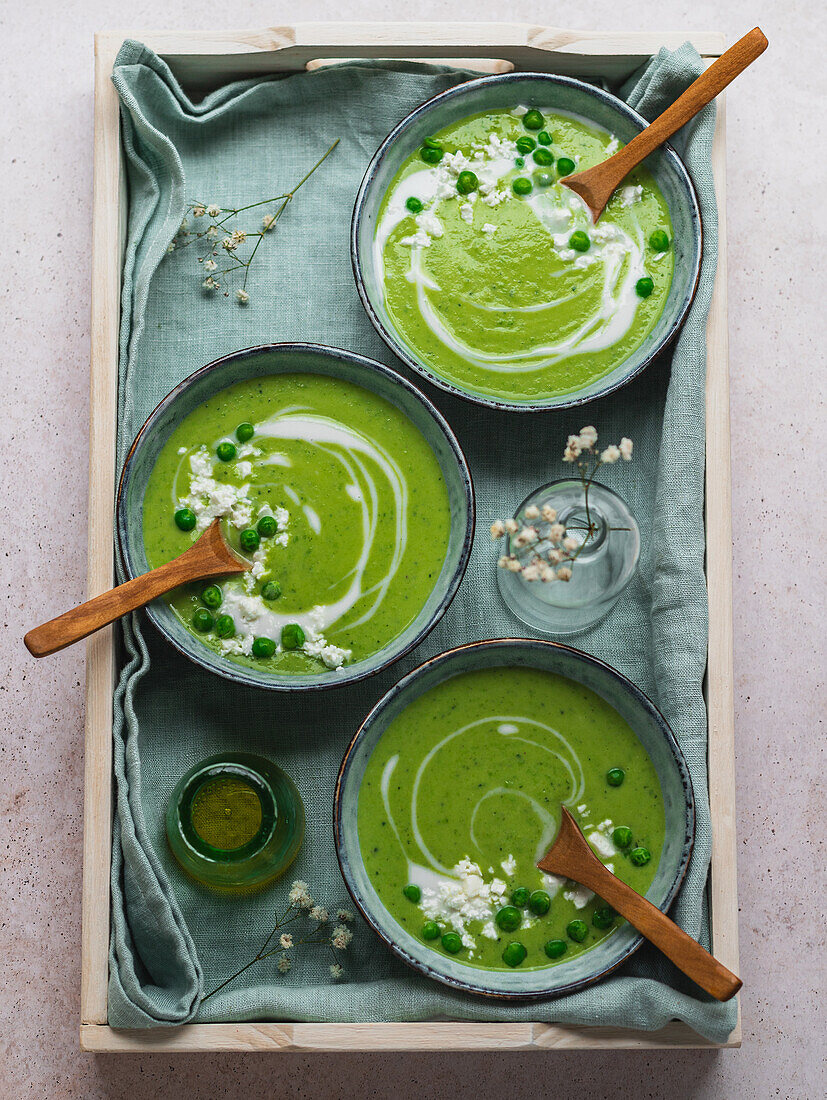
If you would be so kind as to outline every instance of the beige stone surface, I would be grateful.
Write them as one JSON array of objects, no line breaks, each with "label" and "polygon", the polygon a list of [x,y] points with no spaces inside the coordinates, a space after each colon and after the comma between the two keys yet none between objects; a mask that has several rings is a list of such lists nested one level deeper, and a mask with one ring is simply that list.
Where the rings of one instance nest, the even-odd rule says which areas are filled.
[{"label": "beige stone surface", "polygon": [[[310,8],[257,0],[232,9],[209,0],[140,0],[125,7],[100,0],[1,2],[0,33],[3,46],[0,166],[2,457],[0,467],[2,646],[0,775],[0,1098],[65,1098],[193,1096],[482,1096],[788,1098],[816,1100],[826,1094],[823,1060],[824,746],[823,418],[825,317],[824,292],[824,40],[818,41],[818,3],[666,0],[650,6],[584,0],[575,7],[539,8],[522,0],[507,6],[484,0],[463,9],[439,1],[357,0],[346,9],[324,0]],[[722,29],[732,40],[759,21],[771,41],[770,51],[729,94],[729,211],[738,790],[744,1045],[740,1051],[585,1054],[94,1057],[78,1051],[84,666],[80,647],[36,665],[20,643],[25,628],[83,598],[85,572],[93,30],[257,26],[300,19],[345,18],[478,19],[570,23],[581,29]]]}]

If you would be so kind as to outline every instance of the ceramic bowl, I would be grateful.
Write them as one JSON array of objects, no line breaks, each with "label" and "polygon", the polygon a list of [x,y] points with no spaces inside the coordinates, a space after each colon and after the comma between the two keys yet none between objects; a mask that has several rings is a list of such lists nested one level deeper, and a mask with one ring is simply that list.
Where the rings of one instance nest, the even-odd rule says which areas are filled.
[{"label": "ceramic bowl", "polygon": [[238,665],[218,655],[190,633],[164,600],[153,601],[146,609],[151,620],[176,649],[206,669],[239,683],[284,691],[320,689],[342,686],[364,678],[391,664],[420,642],[439,620],[456,593],[468,562],[474,527],[474,495],[471,477],[463,452],[445,419],[416,387],[379,363],[352,353],[319,345],[282,343],[250,348],[227,355],[191,374],[159,403],[139,432],[127,455],[119,486],[117,504],[117,533],[124,570],[130,578],[148,571],[142,528],[143,502],[149,475],[164,444],[183,419],[212,395],[239,381],[264,375],[298,372],[324,374],[354,383],[380,396],[404,412],[430,445],[440,465],[449,495],[451,518],[449,544],[441,572],[423,608],[405,630],[372,657],[346,666],[342,672],[304,675],[278,675]]},{"label": "ceramic bowl", "polygon": [[359,788],[368,762],[385,729],[404,708],[437,684],[459,673],[500,666],[527,667],[558,674],[585,686],[606,700],[632,728],[652,760],[661,785],[666,820],[665,841],[654,880],[646,896],[663,911],[668,910],[685,876],[694,842],[695,816],[692,786],[685,760],[670,728],[656,707],[632,682],[610,666],[578,650],[556,643],[524,639],[506,639],[473,643],[444,653],[424,663],[394,686],[371,711],[348,748],[340,768],[334,800],[334,828],[337,853],[344,880],[354,902],[372,928],[401,959],[430,978],[468,992],[511,999],[551,997],[569,993],[600,980],[621,965],[644,941],[638,932],[626,923],[590,950],[545,969],[500,971],[477,969],[432,949],[406,931],[388,912],[369,879],[360,852],[357,818]]},{"label": "ceramic bowl", "polygon": [[634,378],[677,333],[695,294],[699,277],[702,246],[701,218],[693,185],[680,159],[667,143],[645,160],[668,204],[672,221],[675,270],[669,296],[657,325],[637,350],[609,374],[572,393],[527,401],[494,397],[456,385],[425,364],[396,329],[384,304],[381,282],[375,267],[372,244],[382,202],[389,186],[404,160],[430,135],[459,120],[486,110],[511,109],[517,104],[539,104],[571,112],[614,133],[625,144],[647,125],[645,120],[620,99],[599,88],[568,77],[536,73],[514,73],[471,80],[447,91],[422,104],[398,124],[379,148],[370,163],[357,195],[351,230],[351,255],[358,291],[369,318],[386,344],[402,361],[441,388],[486,406],[522,411],[575,406],[610,393]]}]

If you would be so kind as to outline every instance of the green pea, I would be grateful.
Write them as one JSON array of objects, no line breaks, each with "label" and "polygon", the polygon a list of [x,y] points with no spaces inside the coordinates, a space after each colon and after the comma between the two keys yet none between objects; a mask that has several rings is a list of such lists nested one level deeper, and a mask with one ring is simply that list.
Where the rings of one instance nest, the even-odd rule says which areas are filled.
[{"label": "green pea", "polygon": [[551,152],[547,149],[541,147],[536,149],[533,154],[533,158],[536,164],[546,167],[552,165],[554,161],[554,158]]},{"label": "green pea", "polygon": [[420,151],[420,156],[423,161],[431,165],[439,164],[445,152],[440,147],[423,146]]},{"label": "green pea", "polygon": [[548,893],[543,890],[536,890],[531,893],[529,903],[529,909],[536,915],[540,916],[545,915],[549,911],[551,903],[551,899]]},{"label": "green pea", "polygon": [[642,298],[648,298],[654,290],[654,282],[649,276],[640,278],[636,283],[635,287],[637,294]]},{"label": "green pea", "polygon": [[439,926],[435,921],[432,920],[427,922],[423,925],[421,933],[424,940],[432,940],[437,939],[440,933]]},{"label": "green pea", "polygon": [[270,638],[261,636],[255,638],[252,644],[251,652],[254,657],[260,659],[264,659],[272,657],[275,653],[276,649],[276,643]]},{"label": "green pea", "polygon": [[239,536],[239,541],[242,549],[247,552],[253,552],[258,549],[260,542],[260,536],[258,532],[255,528],[247,528],[242,531]]},{"label": "green pea", "polygon": [[617,848],[623,850],[631,846],[633,835],[631,829],[624,826],[614,828],[612,835],[612,839]]},{"label": "green pea", "polygon": [[513,181],[512,186],[514,193],[520,196],[529,195],[533,188],[531,180],[525,177],[518,177]]},{"label": "green pea", "polygon": [[649,244],[652,249],[657,252],[663,252],[667,250],[669,246],[669,238],[667,234],[664,230],[654,230],[649,238]]},{"label": "green pea", "polygon": [[546,942],[544,946],[544,950],[547,956],[552,959],[560,958],[567,951],[567,945],[565,941],[560,939],[553,939]]},{"label": "green pea", "polygon": [[242,422],[236,429],[235,434],[239,442],[244,443],[250,440],[254,434],[254,428],[252,424],[248,422]]},{"label": "green pea", "polygon": [[429,137],[424,139],[423,146],[429,148],[442,151],[441,143],[437,140]]},{"label": "green pea", "polygon": [[176,511],[174,515],[174,520],[179,529],[185,532],[193,530],[196,525],[197,520],[193,511],[188,508],[181,508]]},{"label": "green pea", "polygon": [[263,599],[270,601],[274,600],[280,597],[282,593],[281,587],[278,582],[268,581],[262,586],[261,595]]},{"label": "green pea", "polygon": [[404,896],[410,901],[417,904],[421,898],[421,888],[415,884],[408,884],[403,889]]},{"label": "green pea", "polygon": [[211,609],[215,609],[219,607],[222,601],[223,597],[222,591],[219,586],[214,584],[205,587],[201,594],[201,599],[205,606]]},{"label": "green pea", "polygon": [[214,620],[212,614],[205,608],[199,608],[193,613],[192,621],[194,628],[201,633],[206,633],[211,630],[214,624]]},{"label": "green pea", "polygon": [[595,909],[592,919],[593,924],[597,929],[604,930],[609,928],[613,925],[616,913],[610,906],[602,906]]},{"label": "green pea", "polygon": [[524,887],[518,887],[511,893],[511,902],[513,906],[524,908],[528,906],[530,897],[530,891]]},{"label": "green pea", "polygon": [[551,173],[545,172],[535,172],[532,177],[539,187],[544,188],[551,186],[554,182],[554,177]]},{"label": "green pea", "polygon": [[215,629],[218,636],[222,638],[229,638],[235,636],[235,626],[233,618],[227,614],[223,614],[217,617],[215,624]]},{"label": "green pea", "polygon": [[640,846],[633,849],[629,854],[630,861],[636,866],[645,866],[651,859],[651,853],[645,846]]},{"label": "green pea", "polygon": [[578,943],[582,943],[586,938],[588,934],[588,927],[584,921],[577,919],[570,922],[566,927],[566,931],[569,938]]},{"label": "green pea", "polygon": [[523,117],[523,124],[526,129],[534,131],[538,131],[542,129],[544,124],[544,118],[540,111],[533,109],[527,112]]},{"label": "green pea", "polygon": [[277,521],[273,516],[265,515],[260,518],[256,525],[256,529],[261,537],[270,538],[276,534],[278,529]]},{"label": "green pea", "polygon": [[414,196],[410,196],[405,203],[406,208],[413,214],[417,214],[421,212],[423,208],[423,202]]},{"label": "green pea", "polygon": [[560,157],[557,161],[557,172],[560,177],[564,177],[573,173],[576,167],[575,163],[571,158],[565,157]]},{"label": "green pea", "polygon": [[553,139],[551,134],[545,130],[541,130],[537,135],[537,140],[539,144],[547,146],[552,144]]},{"label": "green pea", "polygon": [[523,154],[531,153],[536,148],[536,143],[534,139],[527,135],[524,135],[517,139],[516,143],[516,147],[519,152]]},{"label": "green pea", "polygon": [[519,909],[514,906],[504,906],[497,913],[495,919],[497,925],[502,931],[511,932],[517,929],[522,924],[522,915]]},{"label": "green pea", "polygon": [[452,954],[458,953],[462,948],[462,941],[459,935],[454,932],[448,932],[443,935],[441,939],[441,943],[444,950]]},{"label": "green pea", "polygon": [[300,625],[295,623],[286,625],[282,628],[281,637],[281,643],[284,649],[291,650],[301,648],[305,641],[305,633]]},{"label": "green pea", "polygon": [[620,768],[611,768],[606,775],[606,780],[609,785],[613,787],[619,787],[623,783],[625,776],[625,772]]},{"label": "green pea", "polygon": [[569,239],[569,247],[575,250],[584,253],[590,249],[591,243],[590,239],[586,232],[578,230],[573,233]]},{"label": "green pea", "polygon": [[236,457],[237,451],[236,446],[232,443],[228,441],[224,441],[219,444],[216,449],[217,457],[223,462],[230,462]]},{"label": "green pea", "polygon": [[507,945],[502,954],[502,958],[505,963],[511,967],[517,967],[524,961],[527,955],[527,951],[525,947],[521,942],[513,941]]},{"label": "green pea", "polygon": [[478,178],[474,172],[466,170],[461,172],[457,178],[456,187],[459,193],[465,195],[472,193],[478,188],[479,183]]}]

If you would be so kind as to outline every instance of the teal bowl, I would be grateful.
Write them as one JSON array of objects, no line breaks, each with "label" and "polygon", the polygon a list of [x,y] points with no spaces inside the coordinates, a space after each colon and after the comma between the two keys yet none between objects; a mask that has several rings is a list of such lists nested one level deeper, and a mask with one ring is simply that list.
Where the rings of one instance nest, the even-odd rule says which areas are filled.
[{"label": "teal bowl", "polygon": [[702,251],[702,228],[697,198],[687,170],[671,146],[664,144],[644,161],[645,167],[652,173],[666,201],[672,221],[675,268],[670,292],[658,323],[642,344],[610,373],[573,392],[543,399],[519,400],[488,395],[457,385],[420,360],[416,351],[397,330],[385,306],[383,291],[372,248],[380,208],[389,186],[405,159],[430,135],[466,117],[488,110],[510,109],[519,103],[533,103],[573,113],[612,132],[625,144],[648,125],[645,120],[622,100],[598,87],[567,77],[538,73],[511,73],[472,80],[445,91],[424,103],[403,119],[384,141],[369,164],[356,199],[351,228],[351,258],[358,292],[372,325],[394,354],[438,387],[485,406],[527,412],[576,406],[607,395],[635,378],[677,334],[693,300],[698,284]]},{"label": "teal bowl", "polygon": [[584,652],[556,643],[526,639],[503,639],[473,643],[447,651],[422,664],[396,684],[370,712],[345,753],[337,780],[334,801],[334,832],[338,860],[348,891],[368,924],[397,956],[424,975],[467,992],[508,999],[533,999],[565,995],[589,985],[613,972],[641,946],[644,938],[630,925],[625,923],[591,949],[545,969],[499,971],[478,969],[431,949],[404,929],[386,909],[367,874],[360,850],[357,816],[359,789],[368,761],[387,727],[409,704],[447,678],[465,672],[494,667],[527,667],[560,675],[585,686],[607,701],[633,729],[653,763],[661,786],[665,815],[665,841],[648,899],[665,913],[673,902],[686,873],[694,843],[695,813],[692,785],[685,759],[665,719],[647,696],[617,670]]},{"label": "teal bowl", "polygon": [[368,358],[334,348],[304,343],[282,343],[250,348],[224,356],[190,375],[161,401],[140,430],[127,455],[120,480],[116,509],[117,534],[122,564],[129,579],[149,570],[143,539],[143,501],[150,473],[166,441],[185,417],[214,394],[245,379],[284,373],[316,373],[342,379],[377,394],[402,411],[420,431],[438,460],[449,496],[451,525],[448,548],[442,568],[429,597],[417,616],[401,633],[370,658],[345,666],[342,672],[301,675],[278,675],[235,664],[211,650],[189,631],[164,600],[156,600],[145,609],[151,621],[178,651],[209,671],[239,683],[279,691],[319,690],[347,685],[371,675],[393,663],[418,644],[437,623],[456,594],[468,562],[474,530],[474,493],[470,472],[463,453],[447,422],[423,393],[392,370]]}]

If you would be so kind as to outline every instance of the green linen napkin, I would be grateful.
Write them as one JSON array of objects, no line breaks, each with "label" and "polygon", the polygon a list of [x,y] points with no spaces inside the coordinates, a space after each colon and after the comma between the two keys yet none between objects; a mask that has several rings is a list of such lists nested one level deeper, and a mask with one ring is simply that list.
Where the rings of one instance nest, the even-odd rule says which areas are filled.
[{"label": "green linen napkin", "polygon": [[[113,852],[109,1022],[119,1028],[220,1020],[396,1021],[432,1019],[531,1020],[655,1029],[680,1018],[709,1039],[723,1041],[736,1023],[736,1005],[711,1003],[652,948],[644,948],[616,974],[592,988],[562,999],[519,1006],[479,999],[431,983],[397,961],[368,929],[358,924],[342,982],[331,980],[327,958],[296,952],[291,973],[279,976],[271,960],[258,964],[201,1006],[201,998],[256,953],[293,876],[309,879],[317,898],[333,907],[348,902],[333,852],[331,814],[333,786],[342,752],[364,715],[390,684],[426,657],[466,640],[526,633],[499,601],[487,528],[538,484],[561,472],[557,457],[569,432],[593,422],[604,439],[634,438],[635,462],[605,470],[605,481],[628,499],[644,533],[640,573],[607,620],[577,640],[581,647],[618,667],[661,705],[686,754],[697,798],[697,838],[692,863],[672,913],[687,931],[708,943],[705,891],[711,850],[706,768],[706,721],[702,690],[707,638],[703,516],[705,328],[716,263],[716,212],[710,166],[714,108],[707,108],[676,140],[699,193],[705,229],[705,251],[699,293],[676,346],[629,386],[581,411],[527,415],[489,411],[425,387],[451,423],[467,454],[476,484],[480,532],[462,588],[445,618],[413,655],[370,681],[319,696],[275,696],[216,679],[177,654],[138,613],[123,625],[123,660],[114,705],[116,805]],[[441,66],[357,62],[315,72],[232,84],[193,104],[160,59],[136,42],[126,42],[113,75],[121,102],[129,191],[119,390],[119,461],[154,404],[194,369],[231,350],[274,340],[311,340],[355,350],[405,372],[374,333],[357,298],[349,258],[349,222],[356,190],[370,158],[388,131],[417,104],[470,76]],[[304,848],[287,881],[243,900],[213,895],[180,872],[165,844],[162,815],[175,782],[192,764],[214,752],[243,749],[264,754],[281,764],[298,784],[309,816]],[[341,142],[264,242],[249,281],[250,305],[201,292],[203,273],[189,249],[166,254],[191,198],[234,207],[280,193],[296,182],[336,137]],[[672,54],[662,50],[620,93],[650,119],[678,95],[702,68],[698,55],[688,44]]]}]

